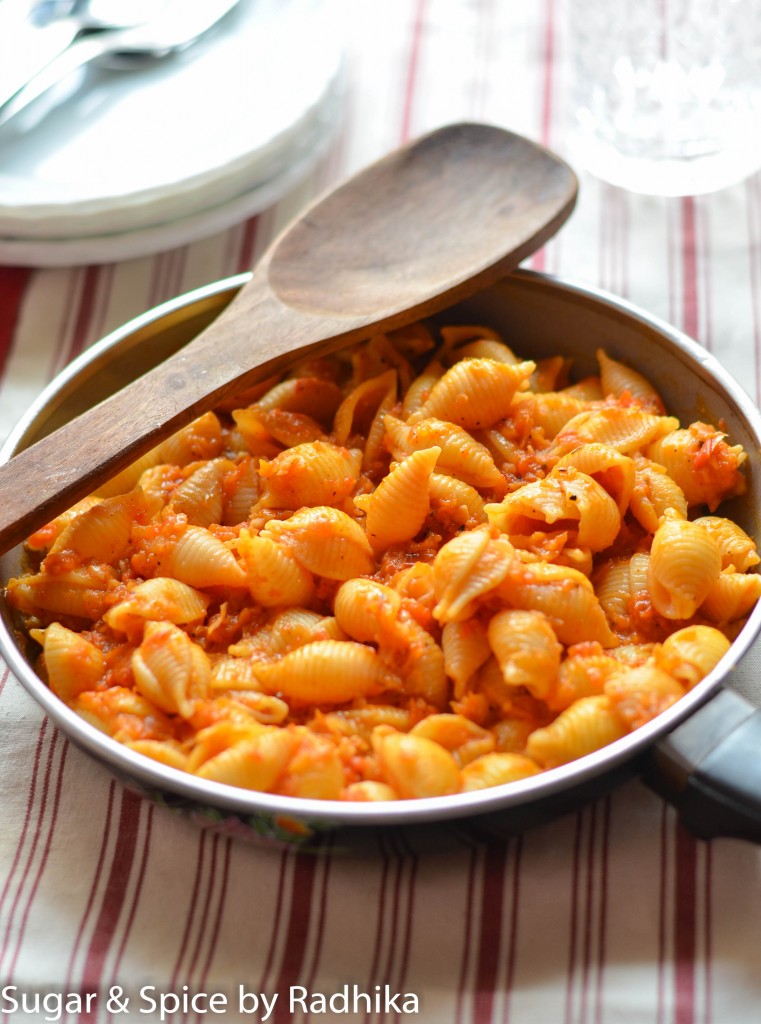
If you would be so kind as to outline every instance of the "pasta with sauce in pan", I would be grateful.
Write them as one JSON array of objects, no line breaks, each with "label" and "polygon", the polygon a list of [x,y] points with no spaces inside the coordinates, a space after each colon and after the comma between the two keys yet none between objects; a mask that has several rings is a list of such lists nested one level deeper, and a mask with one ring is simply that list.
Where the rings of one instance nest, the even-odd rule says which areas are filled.
[{"label": "pasta with sauce in pan", "polygon": [[744,452],[711,423],[682,424],[669,414],[650,380],[599,350],[599,374],[571,384],[569,359],[521,360],[490,327],[444,327],[438,339],[420,323],[325,358],[306,362],[246,393],[244,401],[202,416],[28,539],[29,572],[9,581],[8,597],[40,651],[39,670],[55,694],[91,724],[144,756],[205,779],[289,797],[365,801],[434,797],[516,782],[583,756],[637,729],[677,701],[716,666],[761,594],[756,545],[737,523],[716,513],[724,500],[742,493]]}]

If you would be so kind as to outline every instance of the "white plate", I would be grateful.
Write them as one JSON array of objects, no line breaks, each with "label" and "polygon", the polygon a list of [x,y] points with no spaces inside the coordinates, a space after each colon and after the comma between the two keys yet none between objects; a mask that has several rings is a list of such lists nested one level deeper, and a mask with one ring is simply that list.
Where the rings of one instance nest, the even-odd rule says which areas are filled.
[{"label": "white plate", "polygon": [[8,239],[74,239],[110,232],[129,232],[187,218],[264,188],[287,173],[303,138],[318,135],[326,104],[339,87],[343,49],[337,18],[339,7],[330,0],[243,0],[208,36],[184,52],[134,72],[89,68],[39,99],[0,131],[0,235]]},{"label": "white plate", "polygon": [[177,219],[128,231],[67,238],[0,238],[0,264],[39,267],[58,267],[119,261],[163,251],[201,239],[228,228],[274,205],[302,185],[332,142],[335,132],[327,129],[319,139],[315,139],[280,175],[222,203]]}]

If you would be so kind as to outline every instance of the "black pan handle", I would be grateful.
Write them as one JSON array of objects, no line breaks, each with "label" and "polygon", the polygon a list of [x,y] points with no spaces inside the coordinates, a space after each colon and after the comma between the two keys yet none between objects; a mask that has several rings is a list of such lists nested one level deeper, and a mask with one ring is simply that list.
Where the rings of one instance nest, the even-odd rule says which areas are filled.
[{"label": "black pan handle", "polygon": [[734,837],[761,843],[761,711],[732,689],[720,689],[715,696],[653,747],[644,771],[645,781],[678,809],[681,823],[699,838]]}]

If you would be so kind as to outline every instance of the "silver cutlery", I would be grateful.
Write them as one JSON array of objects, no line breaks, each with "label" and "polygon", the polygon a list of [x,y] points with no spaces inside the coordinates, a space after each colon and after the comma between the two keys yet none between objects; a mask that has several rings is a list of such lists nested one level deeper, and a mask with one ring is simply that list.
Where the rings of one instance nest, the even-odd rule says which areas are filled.
[{"label": "silver cutlery", "polygon": [[83,35],[75,40],[0,107],[0,128],[7,123],[36,99],[70,74],[92,62],[108,57],[129,58],[114,62],[114,66],[132,69],[154,60],[163,58],[189,46],[210,30],[237,4],[240,0],[206,0],[190,3],[186,0],[166,0],[157,16],[138,26]]},{"label": "silver cutlery", "polygon": [[38,0],[38,3],[19,2],[0,7],[0,45],[2,52],[0,63],[0,109],[8,102],[33,78],[63,52],[82,34],[125,29],[134,27],[146,21],[156,10],[158,0],[69,0],[68,4],[60,0]]}]

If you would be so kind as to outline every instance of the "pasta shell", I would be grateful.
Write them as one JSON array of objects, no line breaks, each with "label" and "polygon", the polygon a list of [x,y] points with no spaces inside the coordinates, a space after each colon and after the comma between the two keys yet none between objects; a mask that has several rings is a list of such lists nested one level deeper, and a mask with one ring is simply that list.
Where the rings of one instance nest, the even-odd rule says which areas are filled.
[{"label": "pasta shell", "polygon": [[256,669],[263,691],[282,695],[286,700],[319,705],[344,703],[355,698],[376,694],[394,685],[394,680],[373,649],[352,641],[320,640],[305,645],[289,653],[277,662],[257,665]]},{"label": "pasta shell", "polygon": [[569,524],[576,524],[575,539],[577,544],[594,552],[603,550],[612,544],[620,530],[621,517],[614,500],[594,479],[570,466],[555,468],[547,478],[527,484],[506,496],[500,504],[489,504],[484,507],[491,524],[509,535],[533,533],[541,523],[562,529]]},{"label": "pasta shell", "polygon": [[227,525],[237,525],[247,521],[260,494],[260,482],[254,459],[247,456],[238,461],[236,468],[226,474],[224,482],[224,504],[222,522]]},{"label": "pasta shell", "polygon": [[504,488],[505,481],[488,449],[460,427],[437,419],[427,419],[410,426],[387,414],[385,421],[387,444],[397,458],[415,451],[439,447],[441,452],[437,461],[437,468],[477,488]]},{"label": "pasta shell", "polygon": [[53,623],[44,630],[33,630],[31,636],[43,645],[44,658],[48,684],[53,692],[68,704],[83,691],[95,689],[101,681],[105,671],[105,660],[100,649],[79,634],[57,623]]},{"label": "pasta shell", "polygon": [[352,802],[375,802],[398,799],[398,795],[388,784],[371,780],[362,780],[345,787],[343,798]]},{"label": "pasta shell", "polygon": [[71,523],[73,519],[94,506],[100,503],[102,499],[94,495],[89,495],[80,501],[32,534],[25,542],[25,547],[32,551],[39,552],[48,550],[63,530]]},{"label": "pasta shell", "polygon": [[690,689],[711,672],[730,648],[730,641],[723,633],[713,627],[701,625],[694,625],[675,631],[664,641],[655,657],[659,667],[679,681],[686,689]]},{"label": "pasta shell", "polygon": [[600,443],[613,448],[623,454],[631,454],[656,441],[678,426],[676,418],[652,414],[630,406],[607,406],[597,410],[583,412],[569,421],[555,439],[554,444],[558,454],[575,449],[579,444]]},{"label": "pasta shell", "polygon": [[628,730],[616,713],[608,696],[601,695],[582,698],[560,713],[550,725],[536,730],[529,735],[526,745],[526,755],[543,767],[548,769],[567,763],[601,748],[624,736]]},{"label": "pasta shell", "polygon": [[562,649],[547,617],[541,611],[526,611],[519,609],[508,609],[497,613],[491,618],[488,628],[489,643],[500,667],[505,683],[511,686],[525,686],[534,697],[544,699],[552,688],[557,677]]},{"label": "pasta shell", "polygon": [[471,528],[487,521],[483,500],[475,488],[457,478],[439,473],[431,473],[428,485],[431,505],[437,514],[458,525]]},{"label": "pasta shell", "polygon": [[391,391],[395,399],[397,388],[397,374],[393,369],[363,382],[354,388],[338,407],[333,423],[333,434],[338,445],[345,445],[354,431],[365,435],[374,416],[386,395]]},{"label": "pasta shell", "polygon": [[112,607],[103,616],[107,624],[116,631],[131,635],[141,632],[146,621],[166,621],[177,625],[198,622],[204,618],[210,600],[208,596],[176,579],[163,577],[156,577],[137,584],[131,589],[127,598]]},{"label": "pasta shell", "polygon": [[462,792],[471,792],[494,786],[506,784],[530,777],[539,773],[540,769],[536,762],[525,756],[517,753],[492,752],[483,755],[465,766],[462,771]]},{"label": "pasta shell", "polygon": [[300,744],[290,759],[282,776],[277,785],[276,791],[282,795],[312,799],[339,799],[344,785],[344,776],[343,765],[333,744],[324,738],[306,733],[303,737]]},{"label": "pasta shell", "polygon": [[622,669],[608,677],[604,685],[604,692],[610,698],[613,709],[621,718],[629,730],[638,728],[655,718],[684,695],[685,689],[675,678],[651,664],[638,667]]},{"label": "pasta shell", "polygon": [[580,446],[560,458],[553,468],[553,474],[559,473],[561,469],[572,467],[595,480],[613,499],[622,516],[628,507],[635,483],[635,464],[631,457],[623,455],[607,445],[593,443]]},{"label": "pasta shell", "polygon": [[708,595],[721,570],[721,554],[717,543],[708,532],[691,522],[681,519],[669,509],[653,538],[648,573],[648,585],[653,605],[660,614],[669,619],[687,619],[694,615]]},{"label": "pasta shell", "polygon": [[660,414],[664,413],[664,404],[658,393],[647,378],[630,367],[609,357],[602,349],[597,349],[596,353],[599,365],[602,390],[605,396],[613,396],[617,398],[627,393],[644,405]]},{"label": "pasta shell", "polygon": [[442,629],[442,647],[446,672],[455,682],[455,698],[461,698],[469,682],[481,666],[487,661],[491,654],[486,626],[478,619],[472,618],[459,622],[447,622]]},{"label": "pasta shell", "polygon": [[366,519],[365,526],[366,534],[376,555],[391,547],[413,539],[420,531],[430,510],[429,481],[441,449],[437,447],[413,452],[391,469],[372,494],[355,498],[355,505],[365,512]]},{"label": "pasta shell", "polygon": [[631,511],[640,524],[650,533],[655,533],[662,517],[668,509],[673,509],[682,518],[687,519],[688,506],[684,494],[679,486],[666,471],[664,467],[639,455],[635,455],[635,479],[630,501]]},{"label": "pasta shell", "polygon": [[126,555],[130,547],[133,523],[144,521],[160,509],[160,505],[155,499],[150,500],[139,487],[125,495],[119,495],[100,501],[72,519],[57,537],[50,549],[51,555],[67,550],[74,551],[83,561],[92,560],[113,564]]},{"label": "pasta shell", "polygon": [[378,727],[373,734],[373,745],[380,767],[383,778],[401,798],[424,798],[444,795],[457,792],[460,788],[460,771],[452,754],[437,743],[424,737],[404,734]]},{"label": "pasta shell", "polygon": [[760,560],[755,542],[737,523],[725,518],[714,516],[706,516],[695,519],[694,522],[711,535],[718,545],[722,556],[722,569],[726,570],[732,565],[737,572],[744,573],[748,569],[758,564]]},{"label": "pasta shell", "polygon": [[299,377],[286,380],[274,386],[255,403],[254,409],[266,411],[277,409],[289,412],[303,413],[313,418],[326,427],[330,425],[343,398],[340,388],[331,381],[310,377]]},{"label": "pasta shell", "polygon": [[586,403],[581,399],[565,392],[551,392],[543,394],[518,394],[515,401],[519,403],[518,409],[529,411],[532,424],[541,429],[546,439],[551,440],[575,417],[585,409]]},{"label": "pasta shell", "polygon": [[158,706],[132,689],[120,686],[113,686],[104,690],[86,690],[75,697],[71,704],[72,709],[92,725],[111,736],[118,742],[134,742],[140,740],[164,740],[174,738],[172,724]]},{"label": "pasta shell", "polygon": [[256,406],[252,411],[258,422],[270,438],[279,444],[288,447],[326,439],[322,426],[314,419],[305,413],[295,412],[275,408],[266,410]]},{"label": "pasta shell", "polygon": [[509,415],[513,395],[528,379],[535,368],[535,363],[528,361],[515,364],[500,362],[490,359],[469,359],[461,359],[434,384],[428,397],[421,407],[410,419],[414,422],[432,417],[442,419],[468,429],[486,428]]},{"label": "pasta shell", "polygon": [[181,429],[158,446],[158,462],[184,466],[196,461],[213,459],[220,455],[224,446],[224,440],[220,421],[213,412],[208,412]]},{"label": "pasta shell", "polygon": [[563,710],[580,698],[603,694],[606,679],[614,673],[620,670],[621,664],[615,658],[601,652],[586,654],[576,654],[566,657],[561,663],[556,684],[547,695],[545,700],[549,708],[555,711]]},{"label": "pasta shell", "polygon": [[514,558],[514,549],[505,537],[492,537],[489,527],[481,527],[472,531],[460,534],[442,546],[435,558],[433,568],[433,582],[437,603],[433,614],[441,624],[467,619],[473,612],[477,599],[495,590],[507,576]]},{"label": "pasta shell", "polygon": [[106,608],[108,595],[116,586],[116,574],[110,566],[93,564],[50,575],[43,572],[30,576],[11,579],[8,583],[7,592],[10,605],[25,614],[35,614],[41,609],[55,614],[95,621],[101,617]]},{"label": "pasta shell", "polygon": [[195,700],[207,698],[211,695],[211,667],[205,652],[177,627],[169,623],[150,623],[146,625],[143,641],[132,657],[132,666],[136,687],[140,693],[164,711],[187,718],[193,714]]},{"label": "pasta shell", "polygon": [[407,653],[400,673],[404,678],[405,688],[412,696],[421,698],[434,707],[441,708],[446,706],[449,694],[443,653],[439,645],[427,630],[413,619],[407,619],[400,625],[407,649]]},{"label": "pasta shell", "polygon": [[494,750],[495,741],[492,733],[459,714],[443,713],[430,715],[414,725],[408,735],[425,737],[437,743],[450,751],[460,768],[477,758]]},{"label": "pasta shell", "polygon": [[743,618],[749,614],[761,596],[761,576],[754,573],[748,574],[730,571],[725,571],[720,573],[700,607],[700,612],[713,622],[728,624]]},{"label": "pasta shell", "polygon": [[521,566],[508,578],[500,589],[501,594],[513,607],[541,611],[547,616],[558,639],[565,645],[597,640],[605,648],[618,646],[618,639],[611,631],[590,581],[581,573],[568,567],[539,562]]},{"label": "pasta shell", "polygon": [[206,462],[193,472],[174,492],[168,506],[175,512],[184,514],[190,524],[205,527],[221,522],[223,514],[224,500],[222,485],[223,471],[229,464],[226,460],[213,460]]},{"label": "pasta shell", "polygon": [[405,393],[402,406],[402,411],[405,417],[409,417],[420,409],[427,399],[434,384],[443,376],[445,369],[439,359],[435,358],[428,365],[422,373],[417,376]]},{"label": "pasta shell", "polygon": [[195,774],[202,778],[229,785],[264,792],[272,791],[283,773],[299,742],[299,736],[290,729],[270,728],[244,739],[205,761],[197,770]]},{"label": "pasta shell", "polygon": [[236,560],[230,549],[219,539],[205,528],[193,526],[189,526],[175,543],[169,547],[165,554],[157,559],[157,564],[160,571],[193,587],[201,588],[219,586],[239,588],[247,586],[246,574]]},{"label": "pasta shell", "polygon": [[314,581],[312,575],[287,549],[266,536],[253,534],[246,530],[242,530],[237,541],[237,549],[244,567],[249,591],[256,602],[264,607],[307,605],[314,591]]},{"label": "pasta shell", "polygon": [[690,506],[706,504],[712,513],[723,500],[744,492],[745,483],[739,468],[747,456],[740,445],[730,446],[725,440],[725,434],[710,425],[697,422],[684,429],[678,429],[678,423],[674,423],[674,429],[664,436],[655,439],[643,452],[648,458],[664,466],[668,473],[681,489]]},{"label": "pasta shell", "polygon": [[337,591],[334,606],[334,612],[337,623],[353,640],[387,646],[398,645],[401,639],[397,628],[397,624],[402,604],[399,594],[390,587],[373,580],[357,578],[344,582]]},{"label": "pasta shell", "polygon": [[276,456],[272,461],[261,460],[258,470],[264,486],[257,507],[295,510],[305,506],[334,505],[339,506],[354,490],[358,480],[362,459],[362,452],[341,447],[323,441],[316,441],[290,448]]},{"label": "pasta shell", "polygon": [[370,544],[361,526],[342,511],[326,506],[319,506],[314,508],[302,509],[285,521],[270,521],[260,535],[266,536],[288,547],[298,561],[311,572],[329,579],[343,580],[362,575],[370,575],[376,568]]}]

